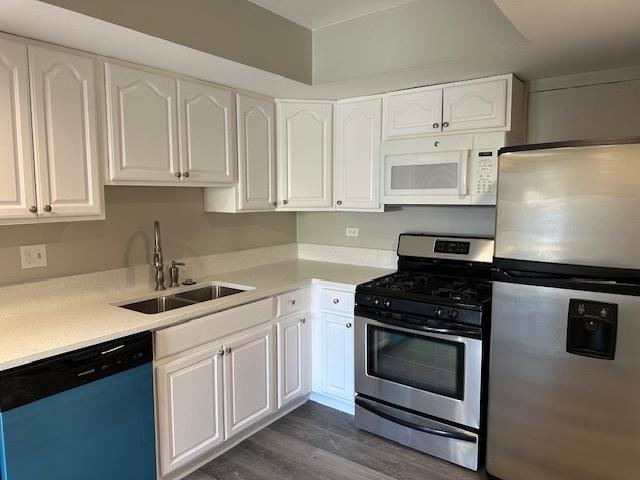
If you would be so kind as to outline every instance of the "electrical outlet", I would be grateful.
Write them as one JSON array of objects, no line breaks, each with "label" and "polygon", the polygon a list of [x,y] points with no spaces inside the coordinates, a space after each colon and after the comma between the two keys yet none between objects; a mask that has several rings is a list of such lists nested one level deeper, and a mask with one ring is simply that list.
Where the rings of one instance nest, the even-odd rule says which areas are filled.
[{"label": "electrical outlet", "polygon": [[46,245],[32,245],[28,246],[20,246],[21,263],[22,269],[28,269],[32,268],[45,267],[47,266]]},{"label": "electrical outlet", "polygon": [[347,227],[346,230],[345,235],[348,237],[358,237],[359,235],[359,229],[357,228],[351,227]]}]

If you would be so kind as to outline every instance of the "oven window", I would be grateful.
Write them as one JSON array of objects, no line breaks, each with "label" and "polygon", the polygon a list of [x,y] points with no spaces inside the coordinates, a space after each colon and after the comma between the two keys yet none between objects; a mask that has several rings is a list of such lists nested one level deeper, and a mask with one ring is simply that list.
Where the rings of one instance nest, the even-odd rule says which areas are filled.
[{"label": "oven window", "polygon": [[386,380],[457,399],[463,400],[464,394],[464,343],[451,342],[424,336],[371,325],[367,325],[367,374]]}]

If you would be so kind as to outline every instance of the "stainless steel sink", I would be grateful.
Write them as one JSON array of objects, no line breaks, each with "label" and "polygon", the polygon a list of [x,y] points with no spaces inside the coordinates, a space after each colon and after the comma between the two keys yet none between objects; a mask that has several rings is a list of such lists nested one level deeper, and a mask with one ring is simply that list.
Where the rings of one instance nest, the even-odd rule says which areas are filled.
[{"label": "stainless steel sink", "polygon": [[178,298],[176,296],[170,295],[171,296],[166,296],[154,298],[125,305],[121,305],[121,307],[127,309],[147,314],[154,314],[168,311],[197,303],[189,300]]},{"label": "stainless steel sink", "polygon": [[173,294],[169,294],[127,304],[118,305],[123,308],[147,314],[155,314],[172,310],[240,293],[250,288],[235,288],[217,284],[211,284],[203,287],[193,289]]},{"label": "stainless steel sink", "polygon": [[187,300],[193,302],[198,303],[224,297],[242,292],[244,290],[218,285],[208,285],[208,286],[180,293],[173,295],[178,299]]}]

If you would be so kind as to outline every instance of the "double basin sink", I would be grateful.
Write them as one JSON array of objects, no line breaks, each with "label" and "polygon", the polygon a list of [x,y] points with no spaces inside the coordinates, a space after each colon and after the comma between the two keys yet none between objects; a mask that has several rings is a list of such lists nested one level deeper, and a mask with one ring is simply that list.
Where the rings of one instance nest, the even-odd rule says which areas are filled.
[{"label": "double basin sink", "polygon": [[235,288],[218,284],[211,284],[204,287],[197,288],[173,294],[168,294],[119,306],[123,308],[146,314],[156,314],[208,301],[233,295],[247,290],[250,288]]}]

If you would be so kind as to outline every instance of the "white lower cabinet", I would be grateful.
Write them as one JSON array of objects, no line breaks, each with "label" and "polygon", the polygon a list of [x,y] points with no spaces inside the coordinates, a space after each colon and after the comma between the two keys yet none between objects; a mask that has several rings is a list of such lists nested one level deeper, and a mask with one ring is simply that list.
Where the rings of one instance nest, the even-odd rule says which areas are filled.
[{"label": "white lower cabinet", "polygon": [[163,476],[191,463],[195,459],[209,452],[223,441],[223,368],[222,343],[209,345],[192,353],[183,355],[158,367],[156,371],[157,383],[158,426],[160,466],[161,474]]},{"label": "white lower cabinet", "polygon": [[311,336],[310,323],[306,313],[288,315],[277,321],[278,364],[278,408],[282,408],[302,396],[309,393],[311,386]]},{"label": "white lower cabinet", "polygon": [[313,385],[311,398],[323,404],[353,414],[355,393],[354,376],[354,318],[353,314],[354,294],[353,287],[336,284],[318,284],[314,290],[314,310],[313,362],[312,367]]},{"label": "white lower cabinet", "polygon": [[274,379],[274,327],[270,325],[249,334],[236,336],[224,342],[225,420],[225,441],[275,411]]},{"label": "white lower cabinet", "polygon": [[322,375],[320,382],[321,393],[349,402],[353,402],[355,393],[354,388],[354,342],[353,317],[323,311],[320,316],[322,351],[321,349]]}]

